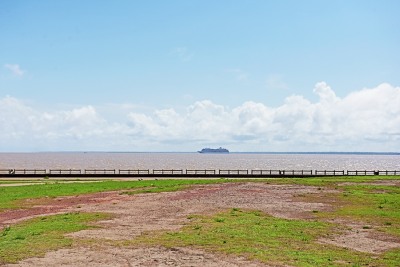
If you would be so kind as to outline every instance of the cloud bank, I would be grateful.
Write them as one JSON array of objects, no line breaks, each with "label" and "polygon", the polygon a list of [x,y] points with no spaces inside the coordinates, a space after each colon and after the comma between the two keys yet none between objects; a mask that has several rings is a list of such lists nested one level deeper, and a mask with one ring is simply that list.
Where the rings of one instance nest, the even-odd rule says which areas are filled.
[{"label": "cloud bank", "polygon": [[353,92],[342,98],[338,97],[332,89],[324,82],[318,82],[313,91],[320,99],[314,103],[300,95],[294,95],[287,97],[282,105],[277,107],[269,107],[265,104],[249,101],[239,106],[231,108],[206,100],[196,102],[179,112],[173,108],[154,110],[150,113],[124,111],[122,117],[107,119],[92,106],[84,106],[69,110],[55,111],[42,111],[31,106],[18,99],[8,96],[0,98],[0,145],[2,151],[85,150],[130,151],[194,151],[205,146],[225,146],[234,151],[382,151],[395,152],[400,151],[400,88],[384,83],[374,88],[367,88]]}]

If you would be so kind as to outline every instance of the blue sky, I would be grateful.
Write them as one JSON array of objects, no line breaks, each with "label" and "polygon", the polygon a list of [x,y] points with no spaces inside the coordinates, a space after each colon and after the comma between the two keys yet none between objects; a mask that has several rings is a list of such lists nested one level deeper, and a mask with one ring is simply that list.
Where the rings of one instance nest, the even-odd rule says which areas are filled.
[{"label": "blue sky", "polygon": [[[400,1],[256,1],[65,1],[6,1],[0,1],[0,105],[1,151],[87,150],[168,151],[194,151],[204,146],[223,145],[238,151],[335,151],[339,150],[364,151],[400,151],[399,109],[400,63],[399,43],[400,35]],[[377,115],[376,122],[364,127],[365,119]],[[377,98],[380,105],[368,108],[369,100]],[[323,101],[328,94],[334,103],[332,108]],[[336,125],[340,120],[350,128],[340,129]],[[361,94],[356,103],[348,101],[356,94]],[[345,110],[353,116],[338,113],[338,108]]]}]

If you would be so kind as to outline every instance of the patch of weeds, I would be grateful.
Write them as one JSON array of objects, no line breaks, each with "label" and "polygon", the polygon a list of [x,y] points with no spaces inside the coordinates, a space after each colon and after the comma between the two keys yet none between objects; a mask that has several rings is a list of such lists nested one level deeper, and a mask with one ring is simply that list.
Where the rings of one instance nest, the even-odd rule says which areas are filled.
[{"label": "patch of weeds", "polygon": [[25,240],[25,236],[24,236],[20,234],[18,236],[17,234],[14,238],[14,240]]},{"label": "patch of weeds", "polygon": [[236,216],[239,214],[237,213],[243,212],[238,208],[232,208],[230,211],[230,215],[232,216]]},{"label": "patch of weeds", "polygon": [[202,229],[202,226],[200,225],[194,225],[193,228],[194,230],[198,230]]},{"label": "patch of weeds", "polygon": [[3,230],[1,234],[1,236],[5,236],[10,232],[11,228],[8,224]]},{"label": "patch of weeds", "polygon": [[261,214],[261,211],[253,211],[252,213],[256,216],[261,216],[262,212]]}]

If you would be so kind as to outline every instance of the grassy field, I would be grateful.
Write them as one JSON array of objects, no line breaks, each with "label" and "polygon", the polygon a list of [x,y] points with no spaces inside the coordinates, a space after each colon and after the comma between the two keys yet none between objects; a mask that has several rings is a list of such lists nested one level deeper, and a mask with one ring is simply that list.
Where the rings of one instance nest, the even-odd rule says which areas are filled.
[{"label": "grassy field", "polygon": [[0,187],[0,211],[6,209],[14,209],[23,207],[25,204],[22,200],[29,199],[47,197],[52,197],[78,195],[82,194],[118,190],[132,190],[137,189],[137,193],[144,193],[168,191],[172,191],[179,190],[187,186],[198,184],[204,184],[221,183],[227,181],[222,179],[217,179],[215,180],[153,180],[131,181],[111,181],[91,182],[85,183],[81,181],[74,183],[64,183],[61,181],[55,181],[43,180],[44,184],[34,184],[26,186]]},{"label": "grassy field", "polygon": [[125,242],[124,246],[131,245],[137,246],[150,245],[160,245],[168,247],[196,246],[212,252],[216,251],[224,253],[238,255],[270,264],[274,266],[280,266],[285,264],[293,266],[397,266],[400,259],[399,250],[386,253],[377,259],[376,255],[353,251],[335,246],[319,243],[318,239],[332,234],[340,230],[335,225],[318,221],[286,220],[273,217],[258,211],[245,211],[235,209],[211,216],[191,216],[191,223],[178,232],[149,233],[129,242]]},{"label": "grassy field", "polygon": [[[5,209],[20,208],[23,203],[21,200],[27,199],[47,197],[69,196],[90,193],[118,190],[134,190],[138,193],[170,191],[180,190],[188,186],[199,184],[208,184],[230,182],[238,182],[249,181],[270,183],[279,184],[297,184],[315,186],[324,186],[337,187],[337,184],[345,182],[363,183],[364,182],[372,182],[376,180],[384,180],[400,179],[400,176],[371,176],[349,177],[346,176],[342,177],[305,178],[260,179],[254,180],[248,179],[215,179],[209,180],[203,179],[175,180],[171,179],[155,180],[129,181],[113,181],[109,180],[97,182],[90,181],[86,183],[82,180],[77,180],[77,183],[64,183],[64,181],[54,181],[46,179],[40,180],[32,180],[33,184],[28,186],[0,187],[0,210]],[[2,180],[1,183],[15,183],[15,180],[11,181]],[[41,182],[45,184],[34,184]],[[27,180],[22,181],[27,183]]]},{"label": "grassy field", "polygon": [[[335,206],[332,211],[315,211],[316,220],[288,220],[276,218],[258,211],[241,210],[234,207],[230,210],[209,216],[192,214],[189,218],[190,223],[177,232],[163,231],[150,232],[136,239],[121,243],[112,243],[120,246],[161,245],[168,247],[183,246],[195,246],[211,251],[243,256],[268,263],[277,264],[286,263],[295,266],[399,266],[400,258],[400,249],[395,249],[379,255],[358,252],[316,242],[319,238],[331,235],[344,229],[326,221],[330,218],[351,220],[386,233],[400,239],[400,187],[382,184],[371,184],[377,180],[398,180],[400,177],[391,176],[369,177],[343,177],[295,179],[274,179],[256,180],[257,182],[273,184],[300,184],[335,189],[338,193],[306,194],[298,197],[309,202],[319,202],[321,198]],[[72,241],[62,235],[89,227],[90,223],[110,215],[102,214],[70,213],[70,214],[41,217],[7,227],[0,232],[0,263],[15,262],[21,259],[43,254],[47,251],[70,246]],[[92,183],[63,183],[48,181],[44,184],[13,187],[0,187],[0,217],[1,210],[24,207],[24,199],[33,198],[65,196],[105,191],[118,190],[128,194],[143,193],[153,193],[180,190],[190,185],[231,182],[242,182],[243,180],[186,180],[108,181]]]},{"label": "grassy field", "polygon": [[18,224],[6,227],[0,234],[0,265],[6,263],[15,263],[22,259],[32,257],[42,256],[48,251],[71,246],[73,242],[71,238],[65,238],[65,234],[91,228],[90,223],[111,217],[107,214],[91,213],[68,213],[59,215],[47,216],[31,219]]}]

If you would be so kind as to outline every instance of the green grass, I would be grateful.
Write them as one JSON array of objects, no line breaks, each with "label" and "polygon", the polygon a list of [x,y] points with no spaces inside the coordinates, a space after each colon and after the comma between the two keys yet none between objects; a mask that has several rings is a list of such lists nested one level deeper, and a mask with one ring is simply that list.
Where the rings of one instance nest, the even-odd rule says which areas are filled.
[{"label": "green grass", "polygon": [[224,179],[216,179],[212,180],[154,180],[132,181],[108,181],[81,183],[55,183],[37,184],[26,186],[0,187],[0,211],[6,209],[20,208],[24,206],[23,199],[30,199],[48,197],[52,198],[60,196],[68,196],[107,191],[138,189],[136,192],[126,192],[130,194],[148,192],[175,191],[191,185],[200,184],[222,183],[228,181]]},{"label": "green grass", "polygon": [[338,230],[337,226],[325,222],[281,219],[270,216],[258,211],[242,211],[236,208],[226,212],[219,213],[213,216],[189,216],[191,222],[178,232],[152,232],[124,244],[137,246],[150,245],[160,245],[168,247],[194,246],[210,251],[217,251],[222,253],[238,255],[264,262],[271,265],[311,266],[393,266],[399,258],[399,250],[387,253],[379,257],[370,254],[358,252],[330,245],[325,245],[317,242],[318,238],[324,237],[332,234]]},{"label": "green grass", "polygon": [[341,183],[349,182],[350,183],[370,183],[375,181],[388,180],[399,180],[400,176],[391,176],[386,176],[333,176],[329,177],[301,178],[282,178],[270,179],[270,183],[277,184],[294,184],[312,186],[325,186],[334,187]]},{"label": "green grass", "polygon": [[64,237],[65,234],[90,228],[89,223],[111,217],[109,215],[96,213],[68,213],[66,214],[40,217],[28,220],[21,223],[6,227],[0,233],[0,265],[7,263],[15,263],[22,259],[32,257],[42,256],[48,251],[71,246],[73,242],[71,238]]},{"label": "green grass", "polygon": [[342,193],[337,196],[342,205],[332,216],[347,218],[378,226],[382,230],[400,237],[400,188],[395,186],[371,185],[353,185],[349,186],[344,186]]},{"label": "green grass", "polygon": [[29,183],[42,183],[45,181],[41,180],[0,180],[0,184],[12,184]]},{"label": "green grass", "polygon": [[364,184],[360,182],[350,185],[340,185],[339,183],[331,184],[339,192],[335,193],[330,192],[326,194],[322,191],[317,194],[313,193],[303,195],[299,198],[306,202],[326,202],[333,207],[333,211],[318,212],[316,211],[314,215],[321,219],[340,219],[357,222],[394,235],[400,238],[400,188],[396,186]]},{"label": "green grass", "polygon": [[[358,177],[350,176],[342,177],[306,178],[288,178],[266,179],[235,179],[231,180],[225,179],[216,179],[208,180],[204,179],[178,180],[171,179],[132,181],[113,181],[89,182],[85,183],[81,181],[76,183],[67,183],[45,180],[45,184],[35,184],[27,186],[4,187],[0,187],[0,210],[5,209],[20,208],[23,204],[21,200],[34,198],[67,196],[115,190],[125,190],[136,189],[135,192],[127,192],[128,194],[143,193],[155,193],[159,192],[180,190],[191,185],[231,182],[242,182],[247,181],[258,182],[262,182],[274,184],[296,184],[318,186],[337,186],[338,183],[345,182],[371,182],[376,180],[391,179],[399,179],[399,176],[362,176]],[[33,182],[40,182],[37,179]]]}]

